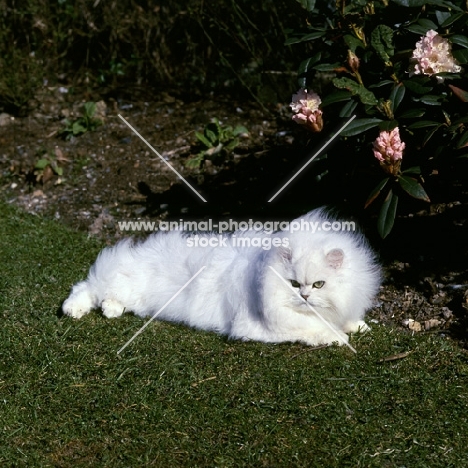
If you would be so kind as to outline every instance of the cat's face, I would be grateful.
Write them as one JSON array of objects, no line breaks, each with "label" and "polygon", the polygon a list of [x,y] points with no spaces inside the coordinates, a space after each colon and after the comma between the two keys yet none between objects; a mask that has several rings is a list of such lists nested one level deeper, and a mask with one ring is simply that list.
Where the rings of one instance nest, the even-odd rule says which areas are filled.
[{"label": "cat's face", "polygon": [[311,252],[295,257],[291,253],[285,260],[285,278],[290,284],[296,293],[290,292],[290,300],[293,307],[301,311],[310,312],[308,305],[322,309],[336,309],[335,300],[339,294],[340,280],[340,270],[342,266],[344,258],[344,252],[340,249],[332,249],[327,252],[319,251]]}]

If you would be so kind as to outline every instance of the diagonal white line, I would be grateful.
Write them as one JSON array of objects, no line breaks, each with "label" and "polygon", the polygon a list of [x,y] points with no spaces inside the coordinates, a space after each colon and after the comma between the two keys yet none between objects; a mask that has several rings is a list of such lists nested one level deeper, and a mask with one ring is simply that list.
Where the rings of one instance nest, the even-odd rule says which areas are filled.
[{"label": "diagonal white line", "polygon": [[203,202],[207,202],[207,200],[203,198],[201,194],[198,192],[196,190],[173,166],[166,161],[156,149],[154,149],[150,143],[132,126],[128,123],[126,119],[119,114],[118,116],[137,136],[157,155],[176,175],[196,194]]},{"label": "diagonal white line", "polygon": [[131,339],[127,341],[127,343],[118,350],[117,354],[120,354],[138,335],[142,333],[145,328],[169,305],[195,278],[199,275],[206,266],[201,267],[196,274],[180,288],[161,308],[135,333]]},{"label": "diagonal white line", "polygon": [[277,196],[281,192],[314,160],[336,137],[340,135],[340,134],[354,119],[357,115],[353,115],[324,145],[295,173],[291,179],[287,182],[277,191],[273,197],[268,200],[268,203],[272,202]]},{"label": "diagonal white line", "polygon": [[[354,353],[358,353],[357,352],[354,347],[353,347],[341,337],[337,330],[314,308],[308,303],[305,300],[304,302],[316,315],[323,322],[337,335],[339,341],[347,345]],[[301,299],[304,300],[297,291],[272,267],[270,265],[269,267],[286,285],[290,289]]]}]

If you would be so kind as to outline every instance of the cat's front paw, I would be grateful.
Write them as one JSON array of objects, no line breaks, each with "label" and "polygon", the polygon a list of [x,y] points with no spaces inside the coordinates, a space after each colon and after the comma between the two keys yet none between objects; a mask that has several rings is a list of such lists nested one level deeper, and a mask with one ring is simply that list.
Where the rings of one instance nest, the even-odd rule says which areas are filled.
[{"label": "cat's front paw", "polygon": [[343,327],[343,331],[347,333],[364,333],[370,331],[371,329],[364,321],[360,320],[360,321],[353,322],[349,322]]},{"label": "cat's front paw", "polygon": [[92,305],[90,299],[86,296],[81,294],[77,295],[72,294],[69,298],[65,300],[62,306],[63,313],[73,318],[78,319],[90,312]]},{"label": "cat's front paw", "polygon": [[125,307],[117,301],[112,299],[107,299],[102,302],[101,307],[104,316],[108,318],[116,318],[121,316],[125,311]]}]

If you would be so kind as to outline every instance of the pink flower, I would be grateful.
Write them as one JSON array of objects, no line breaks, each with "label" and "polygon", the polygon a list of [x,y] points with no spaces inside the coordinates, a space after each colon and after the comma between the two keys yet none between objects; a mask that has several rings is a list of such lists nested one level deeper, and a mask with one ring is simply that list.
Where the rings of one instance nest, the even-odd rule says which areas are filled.
[{"label": "pink flower", "polygon": [[[441,36],[434,30],[429,30],[417,43],[410,62],[410,76],[415,75],[422,74],[431,76],[435,74],[444,72],[449,73],[456,73],[462,70],[451,53],[451,45],[449,41]],[[443,77],[436,77],[439,82],[443,82]]]},{"label": "pink flower", "polygon": [[373,145],[374,156],[378,159],[382,168],[387,172],[394,175],[398,173],[403,155],[403,151],[405,148],[405,143],[401,141],[398,126],[389,132],[385,131],[381,131],[379,136],[375,141]]},{"label": "pink flower", "polygon": [[305,89],[301,88],[297,93],[292,96],[292,101],[290,106],[294,113],[292,120],[301,125],[303,125],[308,129],[314,132],[320,132],[323,127],[322,112],[319,108],[321,101],[320,97],[313,91],[309,92]]}]

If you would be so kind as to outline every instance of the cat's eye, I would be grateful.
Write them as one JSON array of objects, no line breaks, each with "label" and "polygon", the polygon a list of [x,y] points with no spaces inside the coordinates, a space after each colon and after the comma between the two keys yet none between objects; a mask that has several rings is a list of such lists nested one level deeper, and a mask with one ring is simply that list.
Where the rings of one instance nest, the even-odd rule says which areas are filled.
[{"label": "cat's eye", "polygon": [[319,289],[323,287],[325,283],[325,281],[318,281],[313,283],[313,288],[315,288]]},{"label": "cat's eye", "polygon": [[290,280],[291,284],[294,288],[298,288],[300,287],[300,283],[295,280]]}]

